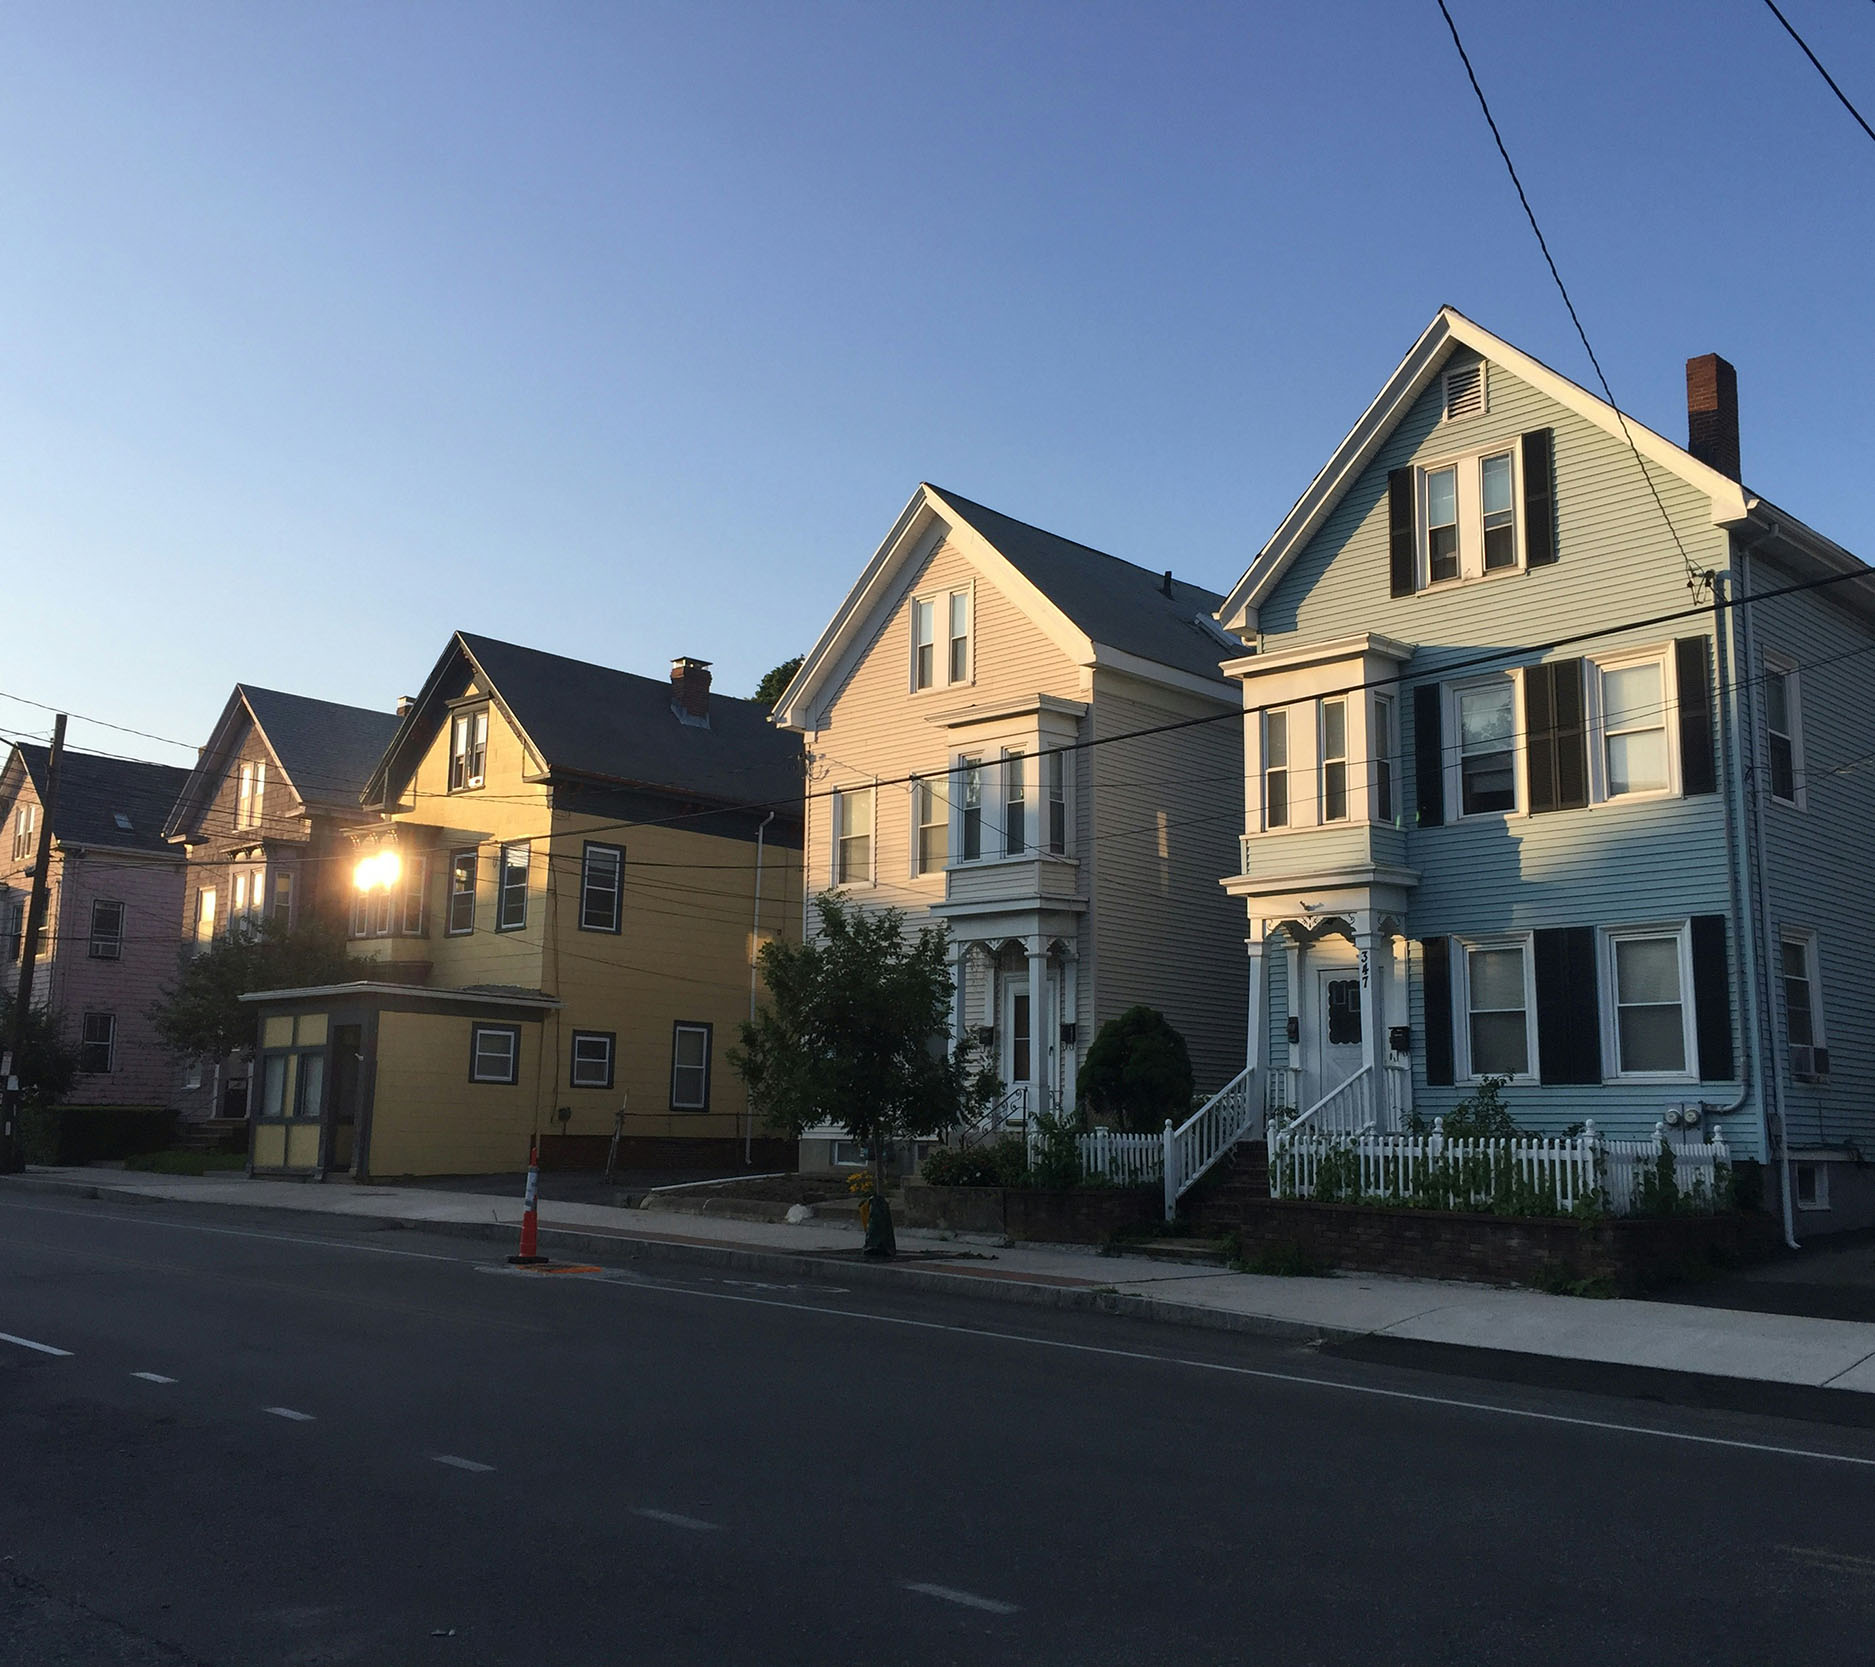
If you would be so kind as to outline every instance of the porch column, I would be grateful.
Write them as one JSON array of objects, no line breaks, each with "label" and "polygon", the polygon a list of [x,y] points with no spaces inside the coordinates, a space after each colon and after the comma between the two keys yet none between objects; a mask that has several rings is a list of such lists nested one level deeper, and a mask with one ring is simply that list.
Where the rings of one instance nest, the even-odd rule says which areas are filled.
[{"label": "porch column", "polygon": [[1078,1050],[1081,1040],[1078,1029],[1078,956],[1070,951],[1065,957],[1061,971],[1062,994],[1059,1017],[1061,1031],[1074,1026],[1074,1041],[1060,1039],[1060,1078],[1064,1110],[1071,1110],[1077,1105]]},{"label": "porch column", "polygon": [[1298,1111],[1308,1109],[1302,1098],[1302,1056],[1300,1035],[1301,1019],[1301,991],[1304,962],[1304,944],[1292,925],[1289,929],[1286,952],[1287,968],[1286,1012],[1287,1022],[1287,1065],[1289,1084],[1288,1100],[1291,1108]]},{"label": "porch column", "polygon": [[1363,1060],[1369,1071],[1369,1114],[1378,1127],[1387,1127],[1385,1008],[1382,993],[1384,936],[1372,911],[1356,911],[1353,921],[1359,971]]},{"label": "porch column", "polygon": [[1245,939],[1249,965],[1245,1069],[1254,1070],[1258,1066],[1263,1045],[1265,969],[1265,949],[1264,923],[1260,920],[1251,920],[1251,936]]},{"label": "porch column", "polygon": [[1029,1080],[1034,1096],[1033,1110],[1041,1110],[1043,1090],[1047,1081],[1046,1025],[1048,1021],[1046,995],[1048,939],[1037,935],[1026,940],[1029,982]]}]

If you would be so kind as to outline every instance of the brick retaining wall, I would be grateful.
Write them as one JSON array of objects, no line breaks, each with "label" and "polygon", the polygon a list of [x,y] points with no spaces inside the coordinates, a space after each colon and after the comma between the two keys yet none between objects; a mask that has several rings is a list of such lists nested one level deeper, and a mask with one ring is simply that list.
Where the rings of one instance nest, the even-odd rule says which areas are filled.
[{"label": "brick retaining wall", "polygon": [[1027,1189],[984,1187],[934,1187],[920,1181],[907,1181],[904,1190],[906,1227],[1000,1236],[1016,1240],[1077,1244],[1101,1244],[1122,1229],[1150,1223],[1163,1215],[1163,1194],[1160,1188],[1091,1187],[1067,1189]]}]

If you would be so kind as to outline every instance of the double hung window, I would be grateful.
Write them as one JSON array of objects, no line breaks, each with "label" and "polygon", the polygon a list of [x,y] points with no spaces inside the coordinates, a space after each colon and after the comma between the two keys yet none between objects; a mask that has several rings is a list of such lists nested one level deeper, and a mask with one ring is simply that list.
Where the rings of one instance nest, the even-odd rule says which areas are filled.
[{"label": "double hung window", "polygon": [[873,880],[873,848],[875,788],[836,790],[833,799],[835,848],[834,857],[834,881],[836,885],[867,884]]},{"label": "double hung window", "polygon": [[17,963],[22,956],[26,903],[17,901],[8,903],[0,911],[0,944],[3,944],[5,962]]},{"label": "double hung window", "polygon": [[477,851],[471,848],[454,852],[451,857],[446,935],[465,934],[474,931],[477,878]]},{"label": "double hung window", "polygon": [[114,1070],[116,1029],[114,1013],[87,1012],[83,1015],[79,1056],[79,1070],[87,1074],[108,1074]]},{"label": "double hung window", "polygon": [[972,593],[967,587],[914,598],[910,604],[911,686],[914,691],[969,683],[973,674],[971,642]]},{"label": "double hung window", "polygon": [[1346,820],[1349,814],[1347,761],[1348,745],[1347,702],[1343,699],[1323,701],[1321,708],[1321,815],[1324,822]]},{"label": "double hung window", "polygon": [[289,929],[292,925],[294,876],[290,870],[280,870],[274,877],[270,916],[273,923],[283,930]]},{"label": "double hung window", "polygon": [[1289,821],[1288,713],[1281,711],[1267,711],[1263,718],[1263,776],[1264,824],[1267,829],[1287,826]]},{"label": "double hung window", "polygon": [[513,1084],[518,1082],[520,1026],[476,1023],[471,1026],[470,1081],[480,1083]]},{"label": "double hung window", "polygon": [[1640,929],[1613,930],[1607,934],[1613,997],[1613,1054],[1618,1074],[1625,1077],[1684,1077],[1694,1053],[1688,1036],[1688,1003],[1685,995],[1690,983],[1687,936],[1683,929]]},{"label": "double hung window", "polygon": [[1521,942],[1467,946],[1465,956],[1470,1074],[1474,1077],[1523,1077],[1531,1074],[1529,959],[1525,943]]},{"label": "double hung window", "polygon": [[982,764],[978,757],[966,757],[960,760],[958,768],[959,790],[961,855],[964,860],[975,860],[982,856]]},{"label": "double hung window", "polygon": [[670,1104],[673,1111],[708,1111],[709,1101],[712,1026],[706,1023],[680,1022],[673,1026],[672,1070]]},{"label": "double hung window", "polygon": [[1046,759],[1047,805],[1048,822],[1047,835],[1047,849],[1051,854],[1065,855],[1067,851],[1066,755],[1059,751],[1051,751]]},{"label": "double hung window", "polygon": [[1516,703],[1514,682],[1507,676],[1458,687],[1453,694],[1458,742],[1459,810],[1463,816],[1515,810],[1517,806],[1516,767]]},{"label": "double hung window", "polygon": [[618,933],[622,924],[622,877],[624,849],[617,845],[589,842],[584,845],[579,925],[581,930]]},{"label": "double hung window", "polygon": [[1483,569],[1488,572],[1514,567],[1517,563],[1516,520],[1513,486],[1513,466],[1511,453],[1505,452],[1480,460],[1480,481],[1483,545]]},{"label": "double hung window", "polygon": [[1524,562],[1520,523],[1518,452],[1509,448],[1489,454],[1469,457],[1421,469],[1418,473],[1424,582],[1433,585],[1518,569]]},{"label": "double hung window", "polygon": [[1799,728],[1797,680],[1795,668],[1767,658],[1763,673],[1769,786],[1772,799],[1794,806],[1800,805],[1801,747]]},{"label": "double hung window", "polygon": [[614,1087],[614,1061],[615,1033],[605,1032],[575,1031],[572,1036],[570,1082],[573,1087],[608,1089]]},{"label": "double hung window", "polygon": [[403,884],[401,897],[398,930],[405,936],[422,936],[425,928],[424,910],[427,876],[427,858],[413,856],[406,860],[402,875]]},{"label": "double hung window", "polygon": [[1456,465],[1447,466],[1425,472],[1424,481],[1426,500],[1428,569],[1430,581],[1436,583],[1459,578],[1460,572],[1458,495]]},{"label": "double hung window", "polygon": [[1658,657],[1637,663],[1598,666],[1599,718],[1603,796],[1608,798],[1668,791],[1672,785],[1666,662]]},{"label": "double hung window", "polygon": [[500,854],[496,926],[497,931],[519,930],[526,926],[530,884],[531,842],[524,841],[503,845]]},{"label": "double hung window", "polygon": [[1780,935],[1780,971],[1784,1000],[1786,1031],[1792,1077],[1804,1081],[1816,1081],[1827,1075],[1828,1057],[1818,996],[1819,985],[1816,938],[1807,932],[1786,931]]},{"label": "double hung window", "polygon": [[452,718],[449,788],[452,792],[479,788],[484,786],[489,714],[486,706],[456,712]]},{"label": "double hung window", "polygon": [[913,782],[915,833],[914,867],[919,875],[943,871],[947,863],[949,836],[949,807],[942,792],[940,779],[924,777]]},{"label": "double hung window", "polygon": [[197,894],[194,924],[194,939],[199,944],[210,942],[214,938],[216,931],[218,897],[216,887],[204,887]]},{"label": "double hung window", "polygon": [[1026,792],[1025,783],[1025,755],[1019,751],[1006,750],[1002,755],[1003,782],[1005,811],[1005,854],[1014,856],[1023,854],[1027,848]]},{"label": "double hung window", "polygon": [[88,952],[89,959],[116,960],[121,958],[124,940],[125,905],[120,901],[98,899],[92,902]]},{"label": "double hung window", "polygon": [[21,802],[15,811],[11,858],[16,862],[30,861],[35,854],[38,819],[38,805],[28,802]]}]

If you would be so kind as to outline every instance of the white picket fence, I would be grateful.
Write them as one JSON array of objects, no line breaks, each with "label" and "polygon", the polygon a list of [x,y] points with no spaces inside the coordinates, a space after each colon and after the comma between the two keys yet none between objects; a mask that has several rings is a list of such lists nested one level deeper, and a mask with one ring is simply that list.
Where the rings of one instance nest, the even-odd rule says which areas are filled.
[{"label": "white picket fence", "polygon": [[1351,1182],[1356,1197],[1382,1202],[1429,1194],[1444,1195],[1450,1208],[1486,1207],[1508,1181],[1519,1184],[1563,1214],[1598,1198],[1615,1214],[1633,1214],[1642,1196],[1644,1175],[1656,1167],[1663,1147],[1673,1152],[1673,1180],[1680,1195],[1716,1208],[1720,1171],[1731,1163],[1722,1135],[1716,1129],[1710,1142],[1669,1140],[1664,1125],[1656,1124],[1653,1140],[1608,1140],[1597,1134],[1592,1121],[1575,1137],[1470,1140],[1446,1139],[1439,1119],[1429,1135],[1377,1134],[1330,1135],[1271,1128],[1269,1162],[1271,1194],[1279,1198],[1315,1197],[1325,1162],[1339,1170],[1337,1192]]},{"label": "white picket fence", "polygon": [[[1141,1186],[1158,1182],[1163,1174],[1164,1142],[1161,1134],[1133,1134],[1098,1129],[1076,1137],[1083,1175],[1104,1177],[1119,1186]],[[1034,1157],[1037,1137],[1031,1132],[1031,1162]]]}]

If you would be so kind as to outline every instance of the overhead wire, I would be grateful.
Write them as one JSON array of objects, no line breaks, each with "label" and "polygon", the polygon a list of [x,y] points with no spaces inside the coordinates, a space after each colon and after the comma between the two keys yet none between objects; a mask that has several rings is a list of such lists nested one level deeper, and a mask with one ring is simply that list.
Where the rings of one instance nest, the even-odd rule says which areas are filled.
[{"label": "overhead wire", "polygon": [[1768,9],[1800,48],[1834,95],[1869,138],[1875,142],[1875,131],[1824,66],[1813,50],[1773,0],[1765,0]]}]

